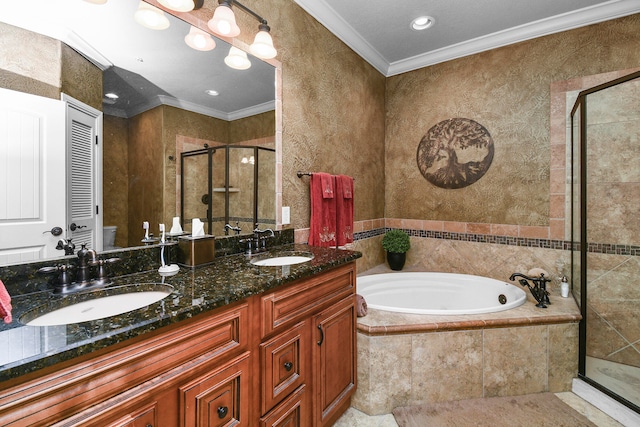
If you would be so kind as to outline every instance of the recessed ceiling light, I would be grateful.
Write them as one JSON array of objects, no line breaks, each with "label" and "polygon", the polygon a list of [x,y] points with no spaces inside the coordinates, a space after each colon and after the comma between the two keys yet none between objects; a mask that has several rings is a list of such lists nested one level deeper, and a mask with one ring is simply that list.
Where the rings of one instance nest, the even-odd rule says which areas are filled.
[{"label": "recessed ceiling light", "polygon": [[213,90],[207,90],[204,92],[211,96],[217,96],[220,94],[217,91]]},{"label": "recessed ceiling light", "polygon": [[119,96],[114,93],[106,93],[105,96],[106,97],[110,99],[114,99],[114,100],[119,98]]},{"label": "recessed ceiling light", "polygon": [[434,18],[429,16],[421,16],[419,17],[414,19],[411,23],[411,28],[415,30],[422,30],[432,27],[435,22]]}]

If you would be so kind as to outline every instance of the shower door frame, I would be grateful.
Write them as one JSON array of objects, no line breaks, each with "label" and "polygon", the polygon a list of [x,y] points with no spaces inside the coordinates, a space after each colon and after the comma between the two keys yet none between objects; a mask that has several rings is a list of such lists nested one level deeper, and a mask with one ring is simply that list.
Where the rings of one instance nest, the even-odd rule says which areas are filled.
[{"label": "shower door frame", "polygon": [[[578,377],[585,382],[615,400],[635,411],[640,413],[640,407],[614,392],[586,375],[587,339],[587,256],[589,249],[587,238],[587,148],[588,144],[587,135],[587,96],[611,87],[640,78],[640,71],[638,71],[582,91],[578,95],[570,114],[571,124],[571,237],[571,252],[579,250],[580,256],[580,264],[579,268],[580,276],[580,310],[582,318],[579,324],[579,354]],[[579,187],[580,205],[579,212],[580,218],[579,241],[575,242],[576,233],[574,217],[575,213],[574,208],[574,179],[576,174],[574,170],[575,158],[579,154]],[[580,148],[579,153],[575,153],[574,128],[574,116],[579,107],[579,128]],[[574,257],[571,255],[571,271],[574,272]]]}]

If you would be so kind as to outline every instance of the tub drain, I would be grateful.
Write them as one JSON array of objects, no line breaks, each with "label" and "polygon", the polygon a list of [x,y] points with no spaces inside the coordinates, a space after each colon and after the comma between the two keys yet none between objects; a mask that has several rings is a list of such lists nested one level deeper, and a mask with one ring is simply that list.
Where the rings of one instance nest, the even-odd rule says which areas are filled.
[{"label": "tub drain", "polygon": [[500,294],[498,298],[499,303],[503,305],[506,304],[507,300],[507,298],[504,294]]}]

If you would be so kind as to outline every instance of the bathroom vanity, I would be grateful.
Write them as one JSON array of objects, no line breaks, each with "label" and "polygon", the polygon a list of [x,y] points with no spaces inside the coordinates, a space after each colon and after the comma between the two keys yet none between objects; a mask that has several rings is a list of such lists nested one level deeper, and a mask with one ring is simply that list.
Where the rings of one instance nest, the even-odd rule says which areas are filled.
[{"label": "bathroom vanity", "polygon": [[144,308],[112,317],[70,325],[33,327],[16,324],[21,315],[47,299],[65,298],[45,292],[14,298],[14,322],[0,330],[4,334],[13,330],[38,334],[54,343],[23,359],[15,360],[0,367],[0,425],[13,426],[228,426],[330,426],[348,407],[356,388],[355,281],[355,260],[361,256],[359,252],[291,245],[286,249],[313,253],[313,260],[299,264],[279,266],[254,265],[246,255],[234,255],[218,258],[213,264],[193,269],[183,269],[175,276],[161,277],[155,270],[116,278],[112,286],[136,283],[162,283],[175,288],[169,296]]}]

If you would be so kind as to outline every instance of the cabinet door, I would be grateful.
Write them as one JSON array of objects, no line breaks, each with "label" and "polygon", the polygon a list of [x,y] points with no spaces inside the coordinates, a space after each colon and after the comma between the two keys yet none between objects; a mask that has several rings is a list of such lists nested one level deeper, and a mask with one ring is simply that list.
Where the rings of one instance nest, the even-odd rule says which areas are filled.
[{"label": "cabinet door", "polygon": [[343,299],[337,304],[314,317],[314,330],[316,339],[313,345],[313,362],[315,397],[313,404],[314,420],[317,426],[331,425],[349,405],[351,396],[355,392],[356,382],[356,329],[355,296]]},{"label": "cabinet door", "polygon": [[260,345],[262,400],[261,414],[265,413],[301,385],[305,383],[308,370],[309,338],[308,320],[296,325],[289,330],[265,342]]},{"label": "cabinet door", "polygon": [[206,375],[199,377],[180,388],[180,397],[181,427],[196,427],[249,426],[249,408],[251,404],[249,400],[249,351],[237,358],[232,360],[218,369]]}]

